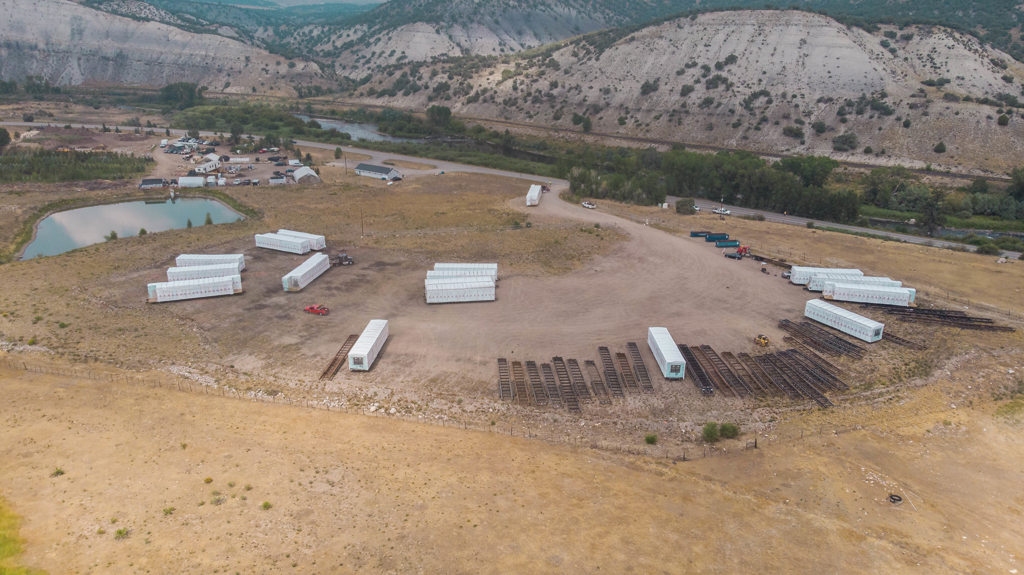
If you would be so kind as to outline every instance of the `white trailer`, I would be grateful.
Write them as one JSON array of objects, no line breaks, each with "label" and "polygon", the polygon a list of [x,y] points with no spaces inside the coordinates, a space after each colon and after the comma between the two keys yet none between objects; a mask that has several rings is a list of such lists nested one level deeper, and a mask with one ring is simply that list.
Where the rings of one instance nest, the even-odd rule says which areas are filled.
[{"label": "white trailer", "polygon": [[542,192],[542,187],[539,185],[531,185],[528,192],[526,196],[526,206],[537,206],[540,200]]},{"label": "white trailer", "polygon": [[280,235],[290,236],[310,240],[310,249],[315,250],[325,249],[326,245],[326,241],[325,236],[283,229],[279,229],[276,233]]},{"label": "white trailer", "polygon": [[298,254],[307,254],[310,250],[309,240],[290,236],[281,235],[272,233],[266,234],[255,234],[255,246],[260,247]]},{"label": "white trailer", "polygon": [[791,283],[798,285],[806,285],[810,280],[812,275],[819,273],[839,274],[846,276],[854,276],[861,277],[865,274],[859,269],[839,268],[825,268],[796,266],[792,266],[790,279]]},{"label": "white trailer", "polygon": [[875,321],[822,300],[816,299],[808,301],[805,305],[804,315],[811,319],[869,343],[881,340],[883,336],[884,324]]},{"label": "white trailer", "polygon": [[195,172],[203,174],[217,171],[221,166],[220,160],[216,161],[210,161],[199,165],[194,168]]},{"label": "white trailer", "polygon": [[486,301],[495,301],[495,283],[489,279],[475,280],[466,277],[464,281],[449,283],[429,284],[425,286],[425,299],[427,304],[456,303]]},{"label": "white trailer", "polygon": [[428,280],[444,278],[461,278],[466,280],[475,279],[488,279],[493,283],[495,280],[495,275],[493,271],[487,270],[429,270],[425,273]]},{"label": "white trailer", "polygon": [[206,181],[204,177],[194,176],[189,177],[179,177],[177,181],[178,188],[198,188],[205,187]]},{"label": "white trailer", "polygon": [[168,144],[168,139],[162,139],[159,146],[161,148],[166,148]]},{"label": "white trailer", "polygon": [[348,356],[349,368],[354,371],[366,371],[370,369],[389,336],[389,325],[387,320],[375,319],[370,321],[351,349]]},{"label": "white trailer", "polygon": [[648,344],[664,377],[670,379],[684,378],[686,363],[677,345],[667,329],[663,327],[648,327]]},{"label": "white trailer", "polygon": [[236,275],[200,279],[166,282],[151,283],[147,285],[148,297],[148,302],[152,303],[184,300],[237,294],[242,292],[240,275]]},{"label": "white trailer", "polygon": [[852,283],[898,287],[902,286],[902,282],[887,277],[865,276],[860,276],[829,273],[817,273],[812,275],[807,285],[808,291],[823,291],[825,283],[829,282],[844,283]]},{"label": "white trailer", "polygon": [[[446,275],[490,276],[494,281],[498,280],[498,263],[435,263],[434,267],[435,277],[442,277]],[[432,274],[428,270],[428,277]]]},{"label": "white trailer", "polygon": [[228,161],[233,164],[248,164],[252,163],[251,157],[231,157]]},{"label": "white trailer", "polygon": [[442,277],[427,277],[424,282],[425,288],[429,288],[432,286],[454,284],[469,282],[485,282],[493,287],[495,283],[491,278],[484,276],[444,276]]},{"label": "white trailer", "polygon": [[234,263],[237,267],[238,272],[245,270],[245,258],[244,254],[181,254],[176,258],[175,263],[177,267],[203,266],[230,263]]},{"label": "white trailer", "polygon": [[167,273],[167,277],[168,281],[177,281],[229,276],[239,274],[239,270],[236,263],[224,263],[218,264],[197,266],[175,267],[168,268]]},{"label": "white trailer", "polygon": [[910,306],[915,302],[916,290],[910,288],[847,283],[836,283],[833,288],[831,294],[825,297],[832,300],[897,306]]},{"label": "white trailer", "polygon": [[903,287],[902,282],[898,280],[894,280],[887,278],[865,276],[861,278],[851,277],[834,280],[823,281],[821,289],[823,296],[831,296],[836,284],[845,284],[872,285],[888,287]]},{"label": "white trailer", "polygon": [[288,292],[301,290],[314,280],[325,272],[330,268],[330,259],[326,254],[318,253],[313,255],[304,262],[287,274],[282,277],[282,284],[284,291]]}]

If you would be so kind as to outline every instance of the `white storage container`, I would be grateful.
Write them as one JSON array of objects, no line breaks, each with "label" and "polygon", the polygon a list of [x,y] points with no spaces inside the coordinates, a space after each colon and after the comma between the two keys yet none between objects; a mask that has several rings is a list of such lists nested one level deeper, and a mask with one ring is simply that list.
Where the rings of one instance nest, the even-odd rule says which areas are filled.
[{"label": "white storage container", "polygon": [[244,254],[180,254],[175,261],[177,267],[181,267],[202,266],[231,263],[235,263],[239,272],[245,269],[245,259]]},{"label": "white storage container", "polygon": [[281,251],[298,254],[307,254],[310,250],[310,241],[292,236],[281,235],[272,233],[266,234],[255,234],[255,246]]},{"label": "white storage container", "polygon": [[663,327],[648,327],[648,344],[664,377],[669,379],[684,378],[686,363],[677,345],[667,329]]},{"label": "white storage container", "polygon": [[387,320],[375,319],[370,321],[349,352],[348,359],[350,370],[366,371],[370,369],[389,336],[389,325]]},{"label": "white storage container", "polygon": [[866,276],[864,277],[849,277],[838,279],[823,281],[821,289],[824,297],[831,296],[834,289],[835,284],[840,283],[845,284],[868,285],[872,285],[888,287],[902,287],[902,282],[887,278]]},{"label": "white storage container", "polygon": [[321,253],[316,253],[289,273],[282,277],[282,284],[284,291],[299,291],[330,268],[330,260],[328,256]]},{"label": "white storage container", "polygon": [[867,342],[876,342],[882,339],[883,335],[884,324],[878,322],[821,300],[816,299],[808,301],[805,305],[805,316],[847,334]]},{"label": "white storage container", "polygon": [[310,241],[310,248],[313,250],[318,250],[326,248],[326,241],[325,236],[283,229],[278,229],[277,234],[305,239]]},{"label": "white storage container", "polygon": [[464,282],[446,283],[425,286],[425,298],[427,304],[470,302],[495,300],[495,289],[494,282],[488,279],[476,280],[467,277]]},{"label": "white storage container", "polygon": [[808,291],[823,291],[825,283],[829,282],[844,283],[851,283],[900,287],[903,283],[886,277],[863,276],[829,273],[817,273],[812,275],[807,285]]},{"label": "white storage container", "polygon": [[424,282],[425,288],[429,288],[435,286],[473,282],[485,282],[491,286],[495,286],[495,282],[490,277],[484,276],[461,276],[430,277],[426,278]]},{"label": "white storage container", "polygon": [[882,286],[846,283],[836,283],[832,289],[832,293],[827,297],[832,300],[909,307],[914,301],[916,293],[910,288]]},{"label": "white storage container", "polygon": [[864,275],[859,269],[827,268],[822,268],[798,266],[792,266],[790,271],[791,275],[790,280],[793,284],[802,285],[806,285],[810,280],[812,275],[819,273],[839,274],[846,276],[855,276],[860,277]]},{"label": "white storage container", "polygon": [[251,157],[232,157],[227,161],[234,164],[247,164],[252,163]]},{"label": "white storage container", "polygon": [[232,263],[210,265],[179,267],[172,267],[167,269],[167,277],[168,281],[177,281],[236,275],[239,273],[237,264]]},{"label": "white storage container", "polygon": [[230,276],[148,284],[147,289],[150,302],[162,302],[230,295],[241,292],[241,277],[237,274]]},{"label": "white storage container", "polygon": [[542,189],[540,185],[531,185],[528,192],[526,196],[526,206],[534,206],[538,205],[541,197]]},{"label": "white storage container", "polygon": [[429,277],[439,277],[463,275],[472,276],[490,276],[494,281],[498,281],[498,264],[494,263],[435,263],[434,269],[427,272]]}]

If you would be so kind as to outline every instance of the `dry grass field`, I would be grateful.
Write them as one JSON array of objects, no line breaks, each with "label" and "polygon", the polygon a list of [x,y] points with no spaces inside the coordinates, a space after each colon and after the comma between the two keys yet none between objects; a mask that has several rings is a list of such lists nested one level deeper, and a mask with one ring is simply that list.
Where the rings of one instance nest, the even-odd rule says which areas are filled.
[{"label": "dry grass field", "polygon": [[[713,345],[718,350],[755,352],[753,335],[764,332],[783,349],[779,319],[798,319],[811,295],[750,260],[735,262],[685,232],[696,227],[727,230],[758,250],[796,263],[853,266],[917,286],[921,305],[959,305],[1021,328],[1023,267],[992,258],[752,221],[684,215],[605,202],[590,211],[546,193],[538,208],[524,208],[525,180],[470,173],[414,176],[392,186],[324,165],[321,185],[228,188],[233,197],[263,214],[260,218],[117,240],[56,256],[0,265],[0,343],[15,367],[21,361],[135,375],[134,380],[180,378],[214,395],[76,377],[1,371],[0,461],[0,494],[22,518],[23,564],[56,573],[499,572],[744,572],[759,568],[777,572],[965,572],[1003,572],[1020,568],[1020,436],[1024,334],[970,332],[888,320],[886,329],[930,346],[925,352],[876,343],[865,360],[836,359],[853,390],[833,397],[838,406],[824,411],[799,400],[702,397],[691,383],[655,379],[655,394],[630,395],[609,405],[586,404],[582,415],[497,400],[495,359],[597,358],[596,346],[640,342],[649,368],[655,363],[643,343],[648,325],[666,325],[680,343]],[[246,253],[241,296],[146,305],[144,284],[162,280],[177,253]],[[357,265],[331,269],[300,293],[282,293],[279,278],[306,258],[253,247],[252,235],[284,227],[325,234],[330,251],[347,250]],[[496,302],[430,306],[423,302],[423,276],[435,261],[498,261],[501,275]],[[137,195],[131,184],[100,183],[86,186],[19,186],[0,191],[0,242],[37,207],[63,197],[100,201]],[[372,372],[317,378],[344,339],[378,316],[391,321],[391,339]],[[705,458],[699,431],[706,421],[736,422],[744,432]],[[330,306],[331,316],[317,318],[301,311],[313,302]],[[234,396],[276,398],[274,403],[240,401]],[[444,420],[477,431],[427,425]],[[885,499],[893,492],[906,496],[900,507]]]}]

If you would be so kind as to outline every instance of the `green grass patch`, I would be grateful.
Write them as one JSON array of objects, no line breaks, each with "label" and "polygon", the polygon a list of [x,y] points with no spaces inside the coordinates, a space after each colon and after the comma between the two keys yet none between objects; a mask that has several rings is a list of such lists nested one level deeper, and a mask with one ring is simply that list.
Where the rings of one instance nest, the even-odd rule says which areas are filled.
[{"label": "green grass patch", "polygon": [[1024,418],[1024,399],[1015,399],[998,406],[995,413],[996,416],[1013,422],[1021,422]]},{"label": "green grass patch", "polygon": [[4,501],[0,500],[0,574],[7,575],[45,575],[44,571],[17,566],[15,560],[23,551],[21,539],[18,534],[20,523],[18,516],[8,507]]},{"label": "green grass patch", "polygon": [[478,151],[464,150],[449,147],[443,144],[379,142],[370,142],[360,141],[358,147],[400,154],[461,163],[480,166],[508,171],[551,177],[559,177],[558,171],[555,165]]}]

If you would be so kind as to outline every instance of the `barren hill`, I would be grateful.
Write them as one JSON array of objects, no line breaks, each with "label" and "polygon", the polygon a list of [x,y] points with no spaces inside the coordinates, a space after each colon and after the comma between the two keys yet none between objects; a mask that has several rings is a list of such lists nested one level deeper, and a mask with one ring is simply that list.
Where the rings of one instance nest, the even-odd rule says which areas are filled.
[{"label": "barren hill", "polygon": [[219,90],[266,93],[291,94],[295,85],[309,84],[322,74],[315,63],[299,63],[293,68],[286,66],[282,58],[222,36],[190,33],[165,24],[134,20],[94,10],[66,0],[0,0],[0,78],[20,80],[26,76],[39,76],[56,85],[107,84],[159,86],[182,81],[195,82]]},{"label": "barren hill", "polygon": [[[795,11],[740,11],[713,13],[670,21],[633,32],[602,32],[490,66],[479,72],[465,73],[458,63],[439,65],[437,77],[430,68],[420,69],[401,90],[392,90],[399,74],[370,85],[361,92],[367,102],[383,103],[412,107],[441,103],[464,115],[497,118],[570,128],[582,124],[580,115],[589,117],[595,132],[640,135],[667,140],[796,153],[831,153],[835,137],[848,132],[858,136],[849,156],[887,152],[883,158],[909,158],[932,164],[978,163],[999,171],[1023,162],[1024,124],[1009,107],[1005,126],[999,125],[1000,99],[1015,104],[1024,68],[1007,55],[983,46],[975,38],[939,27],[884,28],[875,34],[845,26],[825,16]],[[940,140],[948,147],[945,155],[932,151]],[[993,157],[991,149],[1005,150],[1005,156]]]}]

